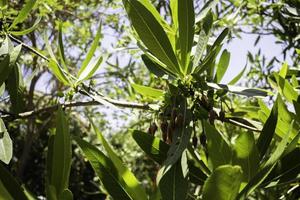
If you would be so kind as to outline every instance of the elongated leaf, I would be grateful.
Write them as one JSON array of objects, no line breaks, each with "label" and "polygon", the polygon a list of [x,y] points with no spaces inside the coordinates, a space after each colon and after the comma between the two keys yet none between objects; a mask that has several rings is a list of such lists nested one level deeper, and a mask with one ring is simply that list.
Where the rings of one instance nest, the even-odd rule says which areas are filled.
[{"label": "elongated leaf", "polygon": [[162,164],[165,160],[167,157],[167,153],[169,149],[169,145],[162,141],[158,138],[151,135],[150,134],[135,130],[134,132],[133,130],[132,136],[136,142],[145,153],[152,159],[160,164]]},{"label": "elongated leaf", "polygon": [[82,72],[79,77],[76,83],[78,84],[82,82],[83,81],[87,80],[93,76],[94,74],[99,68],[103,60],[103,57],[98,57],[100,58],[91,61],[88,65]]},{"label": "elongated leaf", "polygon": [[8,78],[7,83],[7,90],[10,96],[10,100],[12,104],[11,111],[12,109],[12,112],[17,114],[18,113],[23,112],[25,108],[24,93],[24,89],[22,73],[20,69],[17,65],[14,65],[12,70]]},{"label": "elongated leaf", "polygon": [[18,15],[14,20],[10,27],[9,28],[9,29],[13,28],[19,23],[23,22],[27,17],[30,12],[34,6],[36,2],[36,0],[27,0],[26,3],[21,10]]},{"label": "elongated leaf", "polygon": [[188,66],[190,65],[190,54],[193,43],[194,37],[194,28],[195,18],[193,0],[178,0],[178,18],[179,38],[180,48],[181,68],[184,74],[186,74],[188,70]]},{"label": "elongated leaf", "polygon": [[193,64],[194,68],[199,65],[198,64],[199,62],[202,57],[207,45],[209,38],[210,34],[206,34],[205,31],[201,30],[199,34],[199,37],[197,45],[195,54]]},{"label": "elongated leaf", "polygon": [[58,30],[59,28],[58,41],[58,49],[60,60],[61,63],[65,71],[68,72],[68,69],[66,65],[66,60],[64,50],[63,38],[61,37],[63,37],[62,34],[62,22],[59,23],[59,26]]},{"label": "elongated leaf", "polygon": [[5,90],[5,83],[3,83],[0,87],[0,97],[4,94]]},{"label": "elongated leaf", "polygon": [[244,73],[246,69],[247,65],[247,62],[246,64],[242,71],[227,84],[230,85],[234,85],[235,84],[240,80]]},{"label": "elongated leaf", "polygon": [[286,100],[287,100],[292,103],[293,101],[297,101],[298,97],[298,93],[287,80],[283,78],[277,74],[275,72],[274,76],[276,80],[277,84],[278,85],[280,94],[286,98]]},{"label": "elongated leaf", "polygon": [[9,164],[10,161],[12,157],[12,149],[13,151],[12,141],[8,133],[4,123],[2,119],[0,117],[0,160],[4,162],[5,164]]},{"label": "elongated leaf", "polygon": [[35,30],[38,26],[40,21],[41,21],[42,18],[40,17],[38,17],[34,23],[33,26],[27,29],[19,31],[10,31],[9,33],[16,36],[20,36],[28,34]]},{"label": "elongated leaf", "polygon": [[[13,175],[0,163],[0,189],[1,187],[1,182],[2,184],[2,185],[8,194],[15,200],[28,200],[22,188]],[[3,194],[1,192],[0,194],[0,199],[3,199],[1,198]],[[5,198],[2,200],[6,200]],[[1,188],[0,190],[1,191]]]},{"label": "elongated leaf", "polygon": [[230,32],[229,28],[225,28],[217,38],[210,49],[212,49],[216,48],[222,44],[222,43],[229,33]]},{"label": "elongated leaf", "polygon": [[235,199],[238,194],[241,182],[242,182],[242,171],[240,167],[241,166],[222,165],[215,169],[205,182],[203,190],[203,200],[210,200],[214,199],[223,200],[235,200]]},{"label": "elongated leaf", "polygon": [[134,0],[123,0],[123,3],[134,28],[138,34],[140,38],[145,45],[151,52],[151,53],[166,65],[169,70],[177,72],[177,74],[181,75],[177,59],[173,51],[172,46],[163,28],[150,11],[142,4],[138,1]]},{"label": "elongated leaf", "polygon": [[158,77],[161,77],[167,74],[169,72],[166,72],[164,68],[158,64],[152,61],[149,57],[144,54],[141,56],[143,61],[145,65],[151,73],[152,73]]},{"label": "elongated leaf", "polygon": [[100,24],[97,31],[96,35],[90,49],[87,54],[85,60],[84,60],[78,73],[78,77],[80,77],[81,73],[83,73],[83,71],[85,71],[88,65],[92,59],[92,57],[93,57],[96,50],[99,45],[99,41],[100,41],[102,34],[101,36],[102,27],[102,23],[100,23]]},{"label": "elongated leaf", "polygon": [[262,158],[265,154],[272,140],[273,136],[274,135],[278,119],[278,105],[277,101],[276,101],[273,106],[272,110],[263,128],[257,141],[257,147],[260,153],[260,157]]},{"label": "elongated leaf", "polygon": [[204,6],[200,12],[200,13],[196,18],[196,23],[198,23],[206,16],[208,12],[216,6],[219,1],[220,0],[210,0],[212,1],[208,1]]},{"label": "elongated leaf", "polygon": [[258,172],[258,170],[260,159],[258,151],[255,142],[254,136],[252,132],[244,132],[239,135],[234,144],[234,149],[235,153],[233,161],[234,164],[239,165],[241,166],[243,173],[243,181],[246,182],[250,181],[253,176]]},{"label": "elongated leaf", "polygon": [[50,69],[57,79],[65,85],[70,85],[69,80],[65,74],[60,67],[54,60],[50,59],[49,63],[48,64],[48,65]]},{"label": "elongated leaf", "polygon": [[208,164],[211,170],[216,168],[221,165],[225,165],[229,163],[231,163],[232,157],[232,151],[229,145],[219,132],[212,126],[206,122],[204,122],[204,129],[207,139],[208,160]]},{"label": "elongated leaf", "polygon": [[178,0],[170,0],[170,4],[172,19],[173,25],[176,30],[178,29],[178,22],[179,24],[178,19],[179,21],[178,14],[178,10],[179,12],[178,5]]},{"label": "elongated leaf", "polygon": [[230,53],[225,49],[222,54],[220,58],[220,59],[217,69],[215,80],[218,84],[222,79],[225,73],[226,72],[229,65],[230,59]]},{"label": "elongated leaf", "polygon": [[163,98],[164,94],[163,90],[156,89],[151,87],[144,86],[133,83],[131,85],[134,89],[137,92],[143,96],[148,97],[154,99],[161,99]]},{"label": "elongated leaf", "polygon": [[50,171],[48,171],[49,176],[48,177],[49,185],[52,185],[55,189],[57,199],[64,191],[64,190],[68,188],[69,182],[69,177],[71,165],[71,159],[72,155],[71,148],[71,143],[69,130],[69,126],[66,118],[61,108],[59,107],[56,118],[56,131],[55,135],[52,135],[52,142],[49,142],[50,144],[47,157],[50,162],[48,166]]},{"label": "elongated leaf", "polygon": [[269,95],[270,93],[271,92],[262,89],[256,88],[250,88],[234,86],[222,84],[208,83],[207,84],[208,86],[212,88],[220,90],[222,89],[235,94],[242,95],[250,97],[265,97]]},{"label": "elongated leaf", "polygon": [[8,2],[6,1],[8,0],[0,0],[0,6],[2,7],[6,6]]},{"label": "elongated leaf", "polygon": [[137,199],[146,200],[147,198],[145,191],[140,184],[140,183],[132,173],[123,163],[119,157],[116,154],[105,139],[101,132],[100,132],[91,120],[90,121],[97,135],[108,155],[108,156],[111,160],[118,171],[121,175],[126,185],[125,184],[126,189],[130,195],[133,199]]},{"label": "elongated leaf", "polygon": [[159,182],[159,186],[162,198],[162,200],[179,200],[186,199],[188,188],[188,180],[186,174],[185,176],[186,171],[182,171],[186,169],[183,165],[187,165],[188,164],[183,162],[187,162],[186,155],[182,155],[186,158],[182,158],[182,159],[177,161],[165,175],[161,178]]},{"label": "elongated leaf", "polygon": [[6,55],[4,59],[0,62],[0,85],[2,85],[8,77],[9,73],[10,74],[12,67],[10,64],[10,56],[8,55]]},{"label": "elongated leaf", "polygon": [[293,127],[294,122],[293,121],[290,125],[289,131],[287,132],[285,136],[278,144],[274,152],[273,151],[270,157],[265,164],[265,166],[271,166],[277,162],[282,156],[286,148],[287,144],[289,140],[289,135],[291,134]]},{"label": "elongated leaf", "polygon": [[99,177],[105,188],[108,192],[114,199],[127,200],[132,200],[131,196],[129,194],[126,190],[125,184],[122,178],[122,176],[117,170],[112,161],[94,146],[87,142],[77,137],[73,137],[78,145],[79,145],[85,156],[89,161],[98,177]]},{"label": "elongated leaf", "polygon": [[274,163],[274,165],[265,167],[257,173],[243,189],[238,195],[236,198],[237,199],[244,199],[263,183],[263,182],[268,176],[273,169],[274,169],[275,165]]},{"label": "elongated leaf", "polygon": [[13,198],[5,188],[0,179],[0,199],[11,200],[15,200]]}]

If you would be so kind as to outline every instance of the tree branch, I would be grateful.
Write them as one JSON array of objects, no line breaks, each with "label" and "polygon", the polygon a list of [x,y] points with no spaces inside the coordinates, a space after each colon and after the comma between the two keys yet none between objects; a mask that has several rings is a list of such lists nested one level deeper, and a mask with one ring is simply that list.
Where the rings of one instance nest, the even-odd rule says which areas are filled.
[{"label": "tree branch", "polygon": [[[53,112],[57,110],[59,106],[62,106],[62,108],[81,107],[85,106],[89,106],[104,105],[94,100],[92,101],[70,102],[62,104],[58,104],[43,108],[42,109],[34,110],[29,111],[17,114],[7,113],[3,115],[0,116],[3,120],[9,121],[13,121],[17,119],[24,119],[39,115],[40,114],[49,112]],[[126,108],[133,108],[138,109],[149,110],[151,109],[148,104],[142,104],[133,102],[129,102],[116,100],[109,100],[109,104],[110,103],[116,106]]]}]

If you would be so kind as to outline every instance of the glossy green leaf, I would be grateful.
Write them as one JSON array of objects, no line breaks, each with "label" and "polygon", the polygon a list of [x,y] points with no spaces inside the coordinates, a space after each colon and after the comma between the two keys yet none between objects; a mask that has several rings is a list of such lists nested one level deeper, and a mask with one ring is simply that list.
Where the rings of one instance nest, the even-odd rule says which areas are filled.
[{"label": "glossy green leaf", "polygon": [[11,111],[12,109],[12,112],[17,114],[18,113],[23,112],[25,108],[24,93],[24,87],[23,78],[21,70],[17,65],[13,65],[13,68],[10,74],[6,83],[7,83],[7,90],[10,96],[10,100],[12,104]]},{"label": "glossy green leaf", "polygon": [[60,195],[58,199],[67,200],[73,200],[73,196],[72,192],[68,189],[67,189],[63,191]]},{"label": "glossy green leaf", "polygon": [[164,95],[164,91],[162,90],[157,89],[150,87],[140,85],[133,83],[131,85],[137,93],[141,94],[143,96],[148,97],[154,99],[163,99]]},{"label": "glossy green leaf", "polygon": [[228,85],[234,85],[235,84],[240,80],[244,73],[247,67],[247,62],[246,64],[242,71],[229,82]]},{"label": "glossy green leaf", "polygon": [[77,137],[73,137],[78,145],[79,145],[85,156],[88,160],[92,166],[95,172],[100,179],[108,193],[115,199],[130,200],[132,200],[132,198],[126,190],[125,184],[121,174],[118,172],[112,161],[93,145]]},{"label": "glossy green leaf", "polygon": [[238,195],[236,198],[237,199],[244,199],[250,194],[263,183],[263,182],[268,176],[272,170],[275,166],[275,163],[274,165],[265,167],[256,174],[243,189]]},{"label": "glossy green leaf", "polygon": [[178,2],[180,1],[176,0],[170,0],[170,10],[171,8],[172,21],[175,29],[177,30],[178,29],[178,25],[179,21],[178,23],[179,18],[178,17],[178,10],[179,12]]},{"label": "glossy green leaf", "polygon": [[242,166],[241,167],[243,172],[243,182],[247,182],[251,180],[251,179],[258,171],[259,164],[260,160],[259,154],[256,146],[254,136],[252,132],[242,132],[236,139],[234,145],[233,143],[234,153],[233,164]]},{"label": "glossy green leaf", "polygon": [[36,2],[36,0],[27,0],[25,4],[20,11],[18,15],[14,20],[9,28],[9,29],[13,28],[18,24],[23,22],[27,17],[34,6]]},{"label": "glossy green leaf", "polygon": [[223,84],[207,83],[208,86],[215,89],[220,90],[224,90],[235,94],[242,95],[250,97],[265,97],[271,94],[269,93],[271,92],[262,89],[256,88],[250,88],[235,86],[227,85]]},{"label": "glossy green leaf", "polygon": [[206,135],[207,139],[208,162],[209,167],[211,170],[216,168],[221,165],[224,165],[232,162],[232,151],[228,143],[227,142],[219,132],[212,126],[206,122],[204,122],[204,131]]},{"label": "glossy green leaf", "polygon": [[165,64],[170,71],[174,71],[178,74],[181,75],[177,59],[173,51],[172,46],[167,35],[163,28],[153,15],[141,2],[134,0],[123,0],[123,3],[134,28],[138,34],[145,46],[149,49],[152,54]]},{"label": "glossy green leaf", "polygon": [[169,145],[164,142],[158,138],[151,135],[150,134],[135,130],[134,132],[133,130],[132,136],[141,149],[152,159],[160,164],[162,164],[165,160],[167,157],[167,153],[169,149]]},{"label": "glossy green leaf", "polygon": [[158,77],[162,77],[168,73],[163,67],[156,63],[152,61],[149,57],[144,54],[141,56],[143,61],[145,65],[151,73],[152,73]]},{"label": "glossy green leaf", "polygon": [[271,142],[274,135],[278,119],[278,105],[277,101],[276,101],[273,106],[272,110],[267,120],[264,125],[262,130],[257,141],[257,147],[259,151],[261,159],[262,158],[263,158]]},{"label": "glossy green leaf", "polygon": [[196,48],[196,50],[194,58],[193,65],[194,67],[198,66],[198,64],[200,60],[202,57],[207,45],[210,34],[206,34],[205,31],[201,30],[199,34],[198,42]]},{"label": "glossy green leaf", "polygon": [[225,49],[222,53],[222,54],[219,61],[216,74],[215,79],[215,80],[217,83],[221,82],[222,79],[225,73],[226,72],[229,65],[230,59],[230,53]]},{"label": "glossy green leaf", "polygon": [[125,186],[126,190],[130,195],[133,199],[147,200],[147,196],[144,189],[142,187],[140,183],[128,168],[124,165],[122,161],[116,154],[105,139],[101,132],[98,129],[90,119],[90,121],[97,135],[109,157],[118,171],[121,175],[125,183]]},{"label": "glossy green leaf", "polygon": [[51,58],[48,64],[48,65],[50,69],[57,79],[65,85],[70,85],[69,80],[65,74],[57,63],[57,62],[52,59]]},{"label": "glossy green leaf", "polygon": [[219,1],[220,0],[210,0],[212,1],[208,1],[204,6],[200,12],[200,13],[196,18],[196,23],[198,23],[206,16],[208,12],[216,6]]},{"label": "glossy green leaf", "polygon": [[3,83],[0,87],[0,97],[4,94],[5,90],[5,83]]},{"label": "glossy green leaf", "polygon": [[184,74],[187,74],[188,70],[188,66],[190,65],[190,57],[191,49],[193,45],[194,37],[194,30],[195,16],[194,9],[193,0],[178,0],[178,22],[179,38],[180,54],[181,68]]},{"label": "glossy green leaf", "polygon": [[72,156],[71,147],[71,143],[68,122],[63,111],[59,106],[56,117],[56,130],[55,134],[51,136],[52,142],[49,142],[47,158],[49,162],[48,169],[48,183],[54,187],[56,192],[56,197],[59,197],[64,191],[64,190],[68,188],[69,182],[69,178],[71,166],[71,160]]},{"label": "glossy green leaf", "polygon": [[0,199],[7,200],[15,200],[13,198],[6,189],[2,183],[0,179]]},{"label": "glossy green leaf", "polygon": [[282,156],[286,148],[287,144],[289,140],[289,137],[291,133],[293,128],[293,123],[294,123],[293,121],[290,125],[289,131],[288,131],[283,139],[277,144],[275,149],[272,153],[270,157],[265,164],[265,166],[271,166],[277,162]]},{"label": "glossy green leaf", "polygon": [[280,94],[286,98],[289,102],[297,101],[298,97],[298,93],[287,80],[283,78],[277,74],[275,72],[274,76],[276,80],[277,84],[278,85]]},{"label": "glossy green leaf", "polygon": [[229,28],[225,28],[217,38],[213,44],[211,48],[212,49],[216,48],[222,44],[225,38],[226,38],[230,31]]},{"label": "glossy green leaf", "polygon": [[64,51],[63,37],[62,34],[62,22],[59,22],[59,26],[58,30],[59,28],[58,39],[58,54],[59,52],[60,63],[62,64],[63,68],[67,73],[68,71],[68,67],[66,65],[66,59]]},{"label": "glossy green leaf", "polygon": [[80,77],[81,74],[85,71],[86,71],[86,69],[91,61],[94,55],[96,50],[99,45],[100,40],[102,36],[101,32],[102,30],[102,23],[100,23],[100,24],[97,31],[96,35],[88,52],[85,59],[82,64],[80,69],[78,73],[78,77]]},{"label": "glossy green leaf", "polygon": [[239,190],[242,180],[242,171],[240,167],[241,166],[222,165],[215,169],[205,182],[203,189],[203,200],[213,200],[211,199],[220,200],[235,200],[235,199],[238,194]]},{"label": "glossy green leaf", "polygon": [[284,63],[281,68],[278,74],[280,76],[283,78],[287,78],[286,77],[288,70],[288,64],[286,63]]},{"label": "glossy green leaf", "polygon": [[19,31],[10,31],[9,33],[16,36],[20,36],[28,34],[37,29],[38,26],[40,21],[41,21],[42,18],[40,17],[38,17],[34,23],[33,26],[27,29]]},{"label": "glossy green leaf", "polygon": [[6,55],[4,59],[1,61],[0,62],[0,85],[2,85],[8,77],[12,68],[12,66],[10,64],[10,56],[8,55]]},{"label": "glossy green leaf", "polygon": [[77,84],[82,82],[83,81],[87,80],[93,76],[94,74],[99,68],[103,60],[103,57],[99,57],[99,58],[92,60],[91,60],[84,70],[82,72],[78,78],[77,82],[76,82]]},{"label": "glossy green leaf", "polygon": [[[1,187],[1,182],[3,187],[2,190],[6,190],[6,195],[8,194],[15,200],[28,200],[24,192],[24,191],[13,175],[0,163],[0,189]],[[0,200],[2,196],[3,195],[5,195],[2,193],[0,193]],[[5,200],[7,199],[2,199]],[[1,188],[0,191],[1,192]]]},{"label": "glossy green leaf", "polygon": [[188,177],[186,176],[187,172],[187,160],[186,155],[183,154],[183,158],[182,158],[175,163],[167,173],[161,178],[159,182],[159,186],[162,198],[162,200],[179,200],[186,199],[187,194],[188,190]]},{"label": "glossy green leaf", "polygon": [[2,119],[0,117],[0,160],[4,162],[5,164],[9,164],[10,161],[12,157],[12,149],[13,151],[12,141],[8,133],[4,123]]}]

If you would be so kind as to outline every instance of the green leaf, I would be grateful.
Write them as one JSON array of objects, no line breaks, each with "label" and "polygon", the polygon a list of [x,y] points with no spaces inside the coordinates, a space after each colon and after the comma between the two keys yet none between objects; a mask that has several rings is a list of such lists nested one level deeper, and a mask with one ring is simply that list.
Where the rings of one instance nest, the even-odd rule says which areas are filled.
[{"label": "green leaf", "polygon": [[94,74],[99,68],[103,60],[103,57],[99,57],[99,58],[92,60],[82,72],[78,78],[77,82],[75,83],[77,84],[81,83],[83,81],[87,80],[93,76]]},{"label": "green leaf", "polygon": [[69,80],[65,74],[55,60],[51,59],[50,60],[48,64],[48,65],[50,69],[57,79],[65,85],[70,85]]},{"label": "green leaf", "polygon": [[212,126],[206,122],[204,122],[204,131],[206,135],[207,139],[208,162],[210,169],[214,169],[221,165],[223,165],[231,163],[232,159],[232,151],[229,145],[220,133]]},{"label": "green leaf", "polygon": [[292,103],[293,101],[297,101],[298,97],[298,93],[287,80],[278,75],[279,74],[274,73],[274,76],[276,80],[277,84],[279,87],[279,93],[286,98],[286,100]]},{"label": "green leaf", "polygon": [[283,78],[287,78],[286,77],[288,70],[288,64],[286,63],[284,63],[281,68],[278,74],[280,76]]},{"label": "green leaf", "polygon": [[163,67],[156,63],[151,60],[147,55],[144,54],[141,56],[143,61],[145,65],[151,73],[152,73],[158,77],[162,77],[168,73]]},{"label": "green leaf", "polygon": [[194,9],[193,0],[178,0],[178,18],[179,38],[180,54],[181,68],[184,74],[186,75],[188,71],[188,67],[190,64],[190,57],[191,49],[193,45],[194,35],[194,30],[195,16]]},{"label": "green leaf", "polygon": [[[7,193],[15,200],[28,200],[22,188],[16,180],[14,176],[0,163],[0,199],[3,199],[1,198],[3,194],[1,191],[1,188],[6,190]],[[5,188],[1,187],[1,182],[3,187]],[[6,200],[5,197],[4,199]]]},{"label": "green leaf", "polygon": [[50,144],[47,156],[50,162],[48,167],[48,172],[50,176],[48,176],[49,185],[51,185],[55,188],[56,192],[56,197],[59,197],[64,191],[64,190],[68,188],[69,182],[69,178],[71,166],[71,160],[72,156],[71,147],[71,143],[68,123],[63,111],[59,106],[56,117],[56,130],[55,134],[51,136],[54,139],[49,139],[53,141],[48,143]]},{"label": "green leaf", "polygon": [[169,145],[164,142],[157,137],[155,137],[151,135],[150,134],[135,130],[134,132],[133,130],[132,136],[141,149],[152,159],[160,164],[162,164],[165,160],[167,157],[167,153],[169,149]]},{"label": "green leaf", "polygon": [[238,195],[236,198],[237,199],[244,199],[263,183],[263,182],[268,176],[275,166],[275,163],[274,165],[265,167],[257,173],[243,189]]},{"label": "green leaf", "polygon": [[3,83],[0,87],[0,97],[4,94],[5,90],[5,83]]},{"label": "green leaf", "polygon": [[123,3],[134,28],[138,34],[145,46],[149,49],[151,53],[166,65],[168,70],[173,71],[180,75],[182,75],[179,67],[177,59],[173,51],[172,46],[163,28],[153,15],[143,4],[138,1],[134,0],[123,0]]},{"label": "green leaf", "polygon": [[1,7],[5,7],[8,3],[7,0],[0,0],[0,5]]},{"label": "green leaf", "polygon": [[163,99],[164,95],[164,91],[162,90],[157,89],[150,87],[140,85],[133,83],[131,85],[137,93],[141,94],[143,96],[148,97],[154,99]]},{"label": "green leaf", "polygon": [[185,174],[187,173],[187,166],[183,166],[187,164],[186,155],[183,154],[183,155],[182,159],[177,161],[165,175],[161,178],[159,182],[159,186],[162,198],[162,200],[181,200],[186,199],[188,188],[188,178]]},{"label": "green leaf", "polygon": [[2,85],[8,77],[11,71],[12,67],[10,64],[10,56],[8,55],[6,55],[4,59],[1,61],[0,62],[0,85]]},{"label": "green leaf", "polygon": [[60,60],[65,71],[68,72],[68,67],[66,65],[66,60],[64,52],[64,47],[62,35],[62,22],[59,22],[59,26],[58,30],[59,28],[58,41],[58,49]]},{"label": "green leaf", "polygon": [[8,133],[4,123],[2,119],[0,117],[0,160],[4,162],[5,164],[9,164],[10,161],[12,157],[12,149],[13,151],[12,141]]},{"label": "green leaf", "polygon": [[36,0],[27,0],[26,4],[23,7],[16,18],[14,20],[9,28],[10,29],[14,28],[16,25],[24,21],[27,17],[30,12],[34,6],[36,2]]},{"label": "green leaf", "polygon": [[205,50],[206,49],[210,34],[206,34],[205,31],[201,30],[199,34],[198,42],[196,48],[196,50],[193,63],[194,69],[197,66],[199,62],[202,57]]},{"label": "green leaf", "polygon": [[222,79],[225,73],[226,72],[229,65],[230,59],[230,53],[225,49],[222,54],[219,61],[215,78],[215,82],[219,83]]},{"label": "green leaf", "polygon": [[260,160],[259,154],[256,146],[254,136],[252,132],[242,132],[235,141],[235,142],[233,146],[235,154],[233,160],[233,164],[242,166],[241,167],[243,172],[243,182],[247,182],[251,180],[258,171],[259,164]]},{"label": "green leaf", "polygon": [[224,90],[235,94],[242,95],[250,97],[265,97],[271,94],[269,93],[271,92],[262,89],[256,88],[250,88],[234,86],[222,84],[208,83],[207,84],[208,86],[215,89],[220,90]]},{"label": "green leaf", "polygon": [[257,147],[260,153],[260,157],[263,158],[271,142],[274,135],[278,119],[278,99],[274,104],[271,112],[268,118],[263,127],[262,132],[261,132],[257,141]]},{"label": "green leaf", "polygon": [[78,77],[80,77],[81,74],[85,71],[92,59],[92,57],[93,57],[96,50],[99,45],[100,40],[102,36],[101,32],[102,30],[102,22],[101,22],[98,28],[96,35],[88,52],[85,59],[82,64],[80,69],[78,73]]},{"label": "green leaf", "polygon": [[145,191],[140,184],[140,183],[128,168],[124,165],[122,161],[116,154],[105,139],[101,132],[99,131],[92,121],[91,119],[90,121],[92,124],[93,128],[107,153],[109,158],[110,158],[116,168],[121,175],[125,183],[125,186],[126,190],[134,200],[135,199],[147,200],[147,196],[145,192]]},{"label": "green leaf", "polygon": [[179,18],[178,17],[178,10],[179,12],[178,2],[180,1],[176,0],[170,0],[170,10],[171,8],[172,21],[175,29],[177,30],[178,29],[178,25],[179,21],[178,23]]},{"label": "green leaf", "polygon": [[35,21],[32,27],[29,28],[24,30],[18,31],[10,31],[9,33],[16,36],[20,36],[28,34],[35,30],[38,26],[40,21],[41,21],[42,18],[39,16]]},{"label": "green leaf", "polygon": [[93,168],[95,172],[100,179],[108,193],[114,198],[112,199],[132,200],[131,196],[129,194],[126,190],[125,184],[121,174],[118,172],[112,161],[94,146],[91,144],[77,137],[73,137],[83,152],[85,156],[89,161]]},{"label": "green leaf", "polygon": [[203,200],[235,200],[235,199],[238,194],[242,179],[242,171],[240,167],[241,166],[222,165],[215,169],[205,182],[203,189]]},{"label": "green leaf", "polygon": [[212,1],[208,1],[204,6],[200,12],[200,13],[196,18],[196,23],[200,23],[198,22],[202,21],[209,11],[215,7],[219,1],[220,0],[210,0]]},{"label": "green leaf", "polygon": [[274,152],[273,151],[270,157],[267,161],[264,166],[271,166],[277,162],[282,156],[286,148],[286,146],[289,140],[289,135],[291,134],[293,127],[294,122],[292,120],[292,123],[290,125],[289,131],[287,132],[285,136],[276,146],[276,148]]},{"label": "green leaf", "polygon": [[61,194],[58,199],[67,200],[73,200],[73,196],[72,192],[68,189],[67,189],[65,190],[61,193]]},{"label": "green leaf", "polygon": [[7,200],[15,200],[13,198],[5,188],[0,179],[0,199]]},{"label": "green leaf", "polygon": [[235,84],[240,80],[244,73],[247,67],[247,62],[246,64],[242,71],[227,84],[230,85],[234,85]]},{"label": "green leaf", "polygon": [[230,32],[229,28],[225,28],[217,38],[210,49],[212,49],[216,48],[222,44],[222,43],[229,33]]},{"label": "green leaf", "polygon": [[21,70],[17,65],[13,65],[13,68],[10,74],[6,83],[7,89],[8,92],[10,96],[10,100],[12,104],[12,105],[11,109],[13,113],[19,113],[23,112],[25,108],[24,93],[23,76]]}]

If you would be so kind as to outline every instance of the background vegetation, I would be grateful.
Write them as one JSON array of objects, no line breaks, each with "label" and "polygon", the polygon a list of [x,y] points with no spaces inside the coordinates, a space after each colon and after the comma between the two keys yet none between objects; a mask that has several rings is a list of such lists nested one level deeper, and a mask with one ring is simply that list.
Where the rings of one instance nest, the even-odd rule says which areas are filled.
[{"label": "background vegetation", "polygon": [[[300,79],[300,3],[296,0],[269,1],[255,0],[194,1],[190,0],[150,1],[146,0],[100,1],[87,0],[81,1],[38,0],[18,1],[1,0],[0,90],[0,199],[181,199],[298,199],[300,195],[299,181],[300,163],[299,157],[300,113],[299,83]],[[247,66],[237,66],[239,73],[228,82],[222,80],[228,71],[231,54],[225,47],[242,34],[257,35],[254,45],[260,44],[262,36],[269,35],[276,37],[276,43],[282,47],[282,55],[289,63],[283,63],[276,57],[267,57],[261,49],[256,53],[249,52]]]}]

